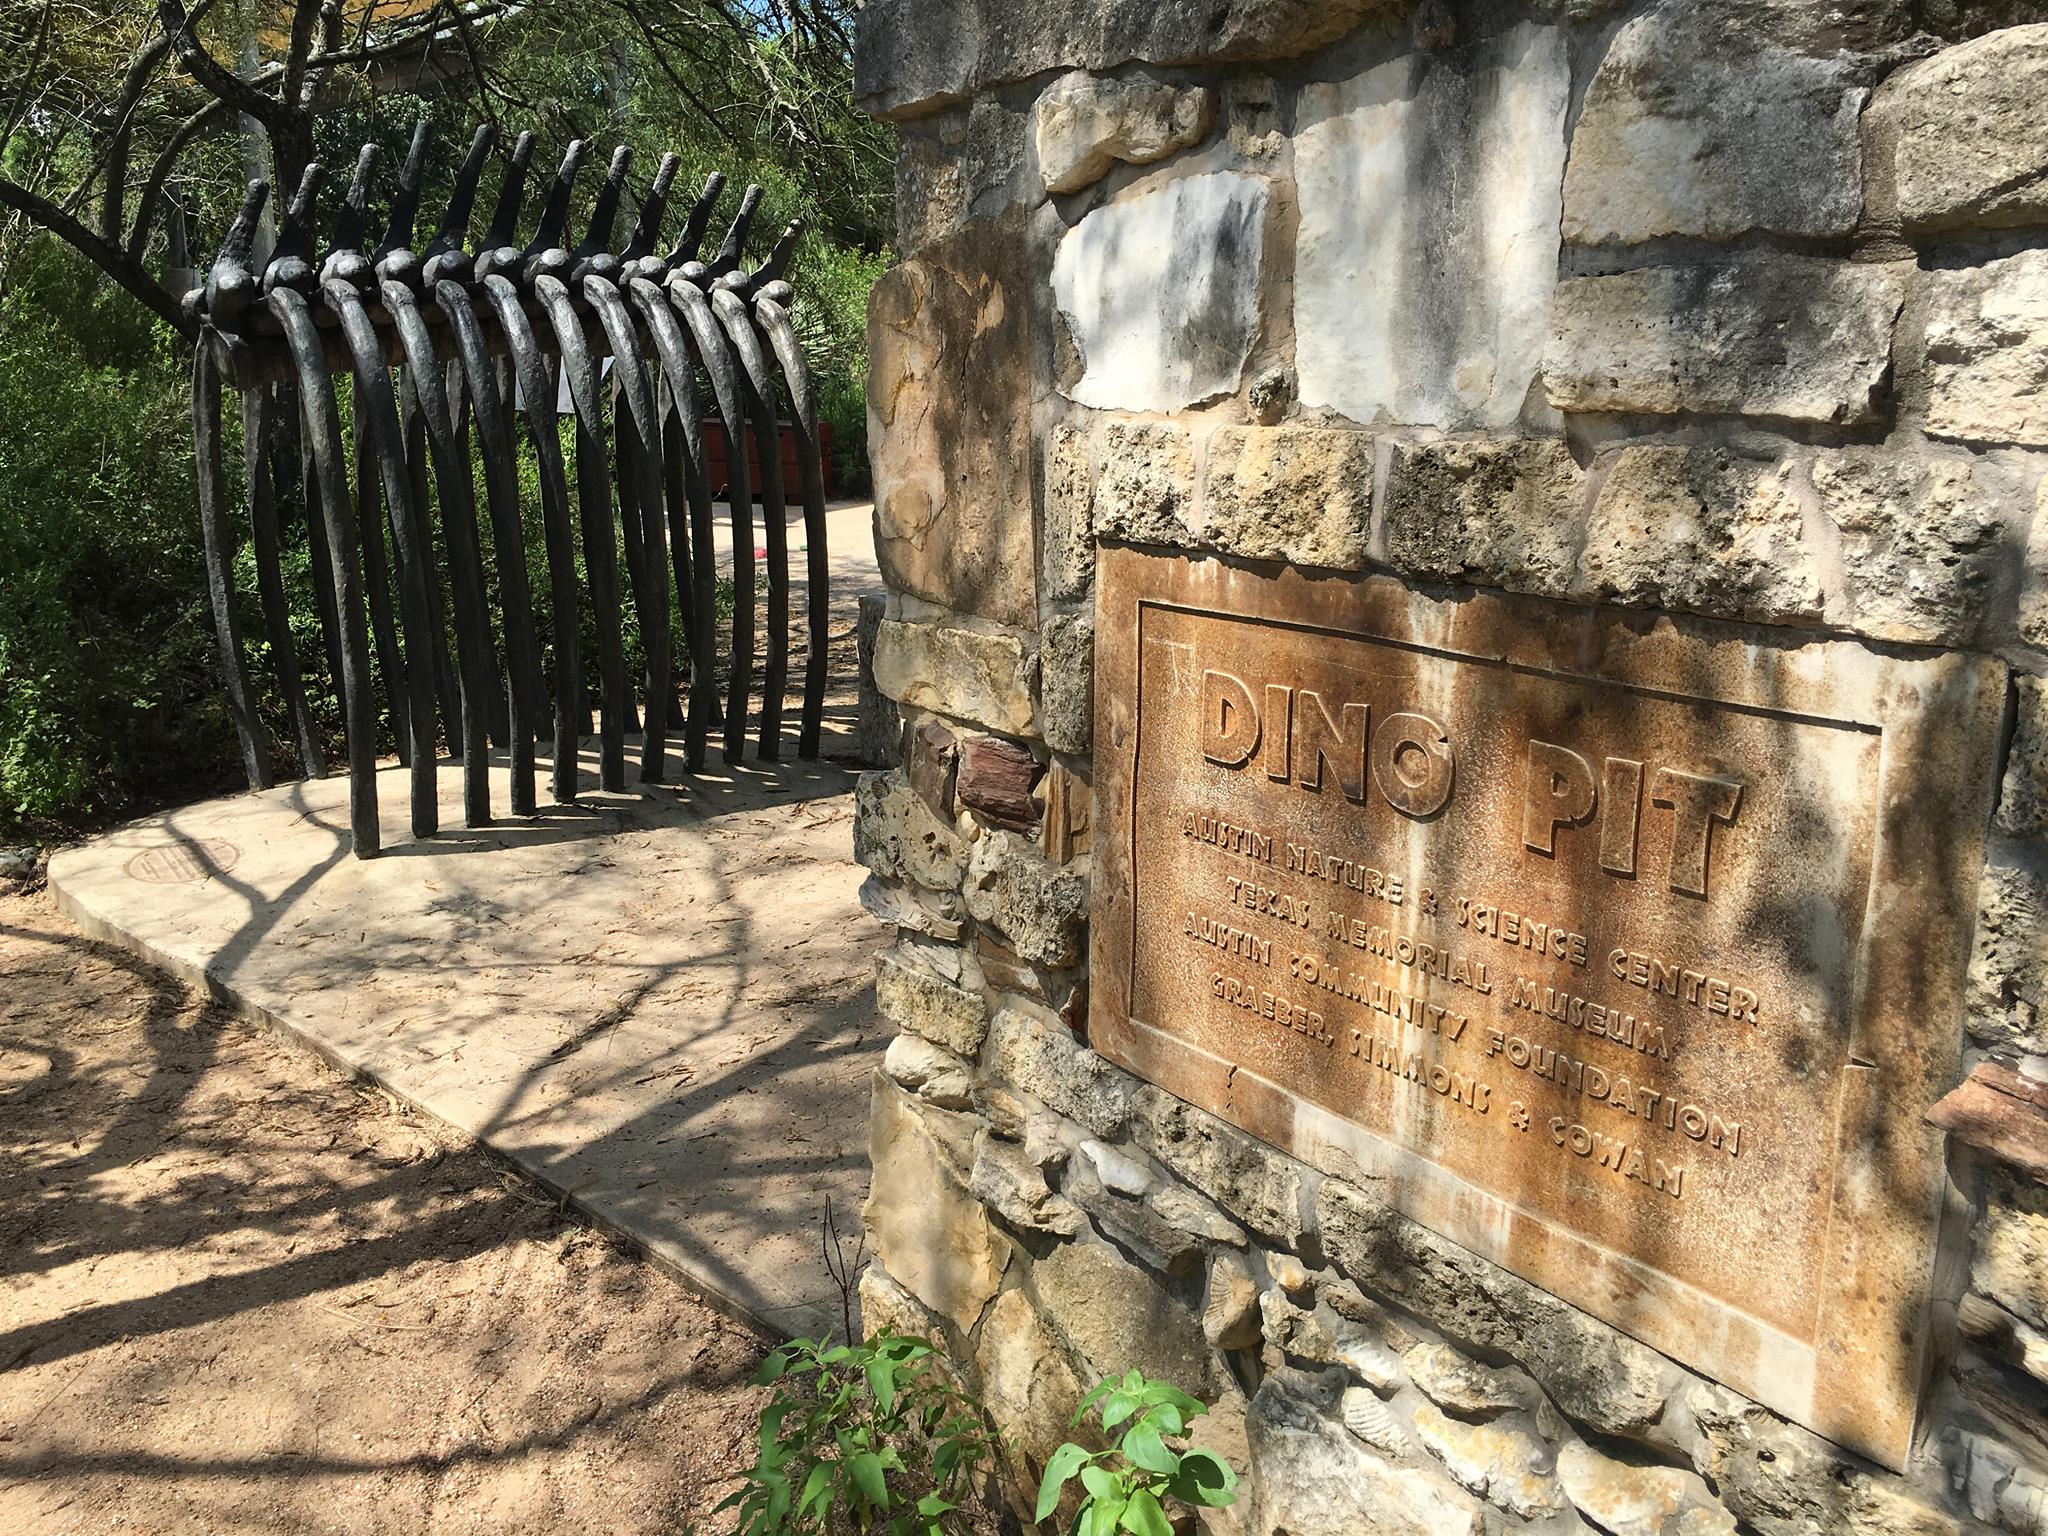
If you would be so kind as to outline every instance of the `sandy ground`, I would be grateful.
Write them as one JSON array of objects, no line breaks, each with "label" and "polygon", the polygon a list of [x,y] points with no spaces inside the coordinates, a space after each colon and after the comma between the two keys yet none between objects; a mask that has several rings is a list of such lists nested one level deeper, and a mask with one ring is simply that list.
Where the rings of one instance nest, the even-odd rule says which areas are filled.
[{"label": "sandy ground", "polygon": [[754,1337],[574,1220],[496,1161],[439,1138],[381,1093],[349,1082],[130,956],[80,937],[41,895],[0,897],[0,1533],[83,1532],[652,1532],[718,1528],[707,1515],[748,1460],[761,1393],[745,1385],[762,1348]]}]

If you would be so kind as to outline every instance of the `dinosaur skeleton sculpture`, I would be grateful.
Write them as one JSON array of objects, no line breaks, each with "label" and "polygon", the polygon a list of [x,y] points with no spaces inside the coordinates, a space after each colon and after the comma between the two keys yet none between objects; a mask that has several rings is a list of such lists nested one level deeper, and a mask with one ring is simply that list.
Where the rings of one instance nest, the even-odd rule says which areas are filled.
[{"label": "dinosaur skeleton sculpture", "polygon": [[[735,600],[720,744],[726,762],[741,759],[757,647],[748,426],[759,438],[769,593],[756,754],[780,755],[790,631],[786,503],[778,441],[778,398],[786,392],[794,422],[808,553],[808,647],[797,752],[818,755],[825,680],[828,588],[816,396],[788,313],[793,290],[782,278],[799,230],[792,223],[753,273],[739,270],[761,189],[750,186],[716,256],[697,259],[725,178],[711,175],[668,257],[655,254],[678,160],[665,156],[623,250],[610,249],[631,152],[615,153],[583,240],[570,248],[565,226],[585,147],[571,143],[526,244],[515,240],[534,143],[528,132],[514,146],[489,226],[473,252],[464,244],[493,131],[478,128],[437,233],[413,250],[427,137],[422,124],[400,175],[383,241],[364,253],[376,147],[364,147],[327,250],[315,258],[312,207],[324,169],[308,167],[261,273],[248,264],[269,188],[253,181],[204,284],[185,300],[203,323],[193,369],[194,438],[211,599],[230,704],[251,786],[273,781],[228,569],[239,539],[229,520],[220,428],[224,380],[241,392],[248,515],[265,628],[304,776],[326,773],[295,656],[280,565],[277,486],[302,485],[323,637],[345,706],[353,844],[359,858],[378,852],[375,673],[409,779],[413,834],[437,832],[437,723],[462,763],[465,824],[490,821],[489,747],[494,734],[508,749],[513,814],[535,811],[535,739],[553,740],[552,797],[565,803],[577,795],[576,737],[589,731],[578,618],[586,602],[595,622],[600,784],[622,790],[634,707],[625,670],[619,549],[643,644],[640,778],[663,778],[673,703],[671,595],[680,614],[690,675],[682,751],[689,772],[703,769],[718,698],[713,505],[696,379],[701,366],[727,443]],[[515,441],[521,414],[536,461],[552,624],[552,672],[545,676],[525,558]],[[496,556],[496,594],[487,589],[470,453],[471,436],[482,448],[484,507]],[[556,431],[558,369],[575,416],[574,490]],[[335,375],[352,376],[353,443],[345,442]],[[300,465],[279,463],[296,438]],[[613,358],[609,390],[597,367]]]}]

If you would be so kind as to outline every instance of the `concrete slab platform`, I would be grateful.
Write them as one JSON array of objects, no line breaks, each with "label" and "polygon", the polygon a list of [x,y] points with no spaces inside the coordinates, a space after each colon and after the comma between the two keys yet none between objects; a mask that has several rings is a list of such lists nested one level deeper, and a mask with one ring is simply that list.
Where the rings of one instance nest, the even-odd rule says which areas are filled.
[{"label": "concrete slab platform", "polygon": [[[536,818],[462,829],[459,767],[442,764],[442,835],[419,843],[407,837],[404,771],[393,765],[379,775],[386,852],[366,862],[347,853],[347,783],[339,777],[210,801],[141,820],[54,856],[48,875],[61,909],[93,935],[132,949],[502,1153],[601,1222],[621,1230],[722,1310],[778,1333],[817,1335],[841,1328],[841,1299],[820,1257],[820,1219],[829,1200],[842,1230],[855,1230],[867,1183],[866,1082],[887,1041],[872,1006],[872,961],[886,934],[855,901],[862,873],[851,861],[852,770],[830,763],[745,766],[643,787],[629,742],[629,794],[598,793],[594,752],[582,758],[583,797],[572,807],[545,803]],[[502,765],[494,770],[494,804],[508,800]]]}]

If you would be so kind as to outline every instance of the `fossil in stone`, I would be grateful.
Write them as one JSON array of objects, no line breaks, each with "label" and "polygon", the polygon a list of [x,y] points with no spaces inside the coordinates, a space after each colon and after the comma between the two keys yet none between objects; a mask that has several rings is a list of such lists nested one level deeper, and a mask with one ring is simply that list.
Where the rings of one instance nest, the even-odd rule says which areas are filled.
[{"label": "fossil in stone", "polygon": [[1408,1438],[1392,1409],[1371,1391],[1357,1386],[1344,1390],[1341,1401],[1341,1416],[1347,1428],[1366,1443],[1393,1454],[1402,1454],[1408,1447]]}]

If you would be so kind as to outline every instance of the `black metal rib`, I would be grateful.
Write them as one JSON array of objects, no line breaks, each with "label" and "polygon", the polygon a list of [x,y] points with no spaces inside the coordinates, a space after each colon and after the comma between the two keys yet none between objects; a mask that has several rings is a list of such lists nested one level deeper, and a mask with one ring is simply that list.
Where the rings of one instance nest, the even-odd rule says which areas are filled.
[{"label": "black metal rib", "polygon": [[308,704],[290,625],[289,606],[282,575],[275,492],[270,461],[272,419],[276,404],[271,387],[261,384],[241,392],[245,480],[259,594],[278,687],[290,718],[303,777],[325,778],[326,762]]},{"label": "black metal rib", "polygon": [[376,451],[367,411],[354,412],[354,479],[359,537],[361,542],[373,646],[393,734],[395,753],[402,767],[412,762],[412,737],[408,719],[409,695],[392,604],[390,570],[387,558],[383,500]]},{"label": "black metal rib", "polygon": [[782,714],[786,694],[789,644],[789,568],[787,542],[787,506],[782,474],[779,431],[773,379],[745,304],[730,288],[714,288],[709,299],[741,363],[741,381],[749,416],[753,422],[761,460],[762,510],[768,566],[767,638],[756,752],[763,761],[779,761]]},{"label": "black metal rib", "polygon": [[[311,449],[321,516],[326,527],[343,660],[341,680],[349,761],[351,833],[356,857],[374,857],[381,845],[376,786],[375,711],[369,668],[356,537],[350,517],[348,487],[342,455],[340,419],[323,347],[305,298],[290,288],[276,288],[267,303],[284,330],[299,376],[303,430]],[[374,334],[358,303],[350,307],[374,346]],[[335,284],[352,298],[354,291]]]},{"label": "black metal rib", "polygon": [[830,606],[825,487],[818,431],[819,412],[816,391],[787,310],[773,298],[763,295],[754,300],[754,313],[776,356],[791,399],[804,510],[807,553],[807,614],[808,646],[799,740],[799,757],[813,760],[819,755],[823,709],[828,677]]},{"label": "black metal rib", "polygon": [[251,789],[268,789],[274,783],[266,738],[256,713],[229,562],[235,539],[226,514],[221,437],[222,382],[214,335],[204,332],[194,353],[192,416],[198,492],[209,591],[229,707],[239,742],[246,776]]}]

